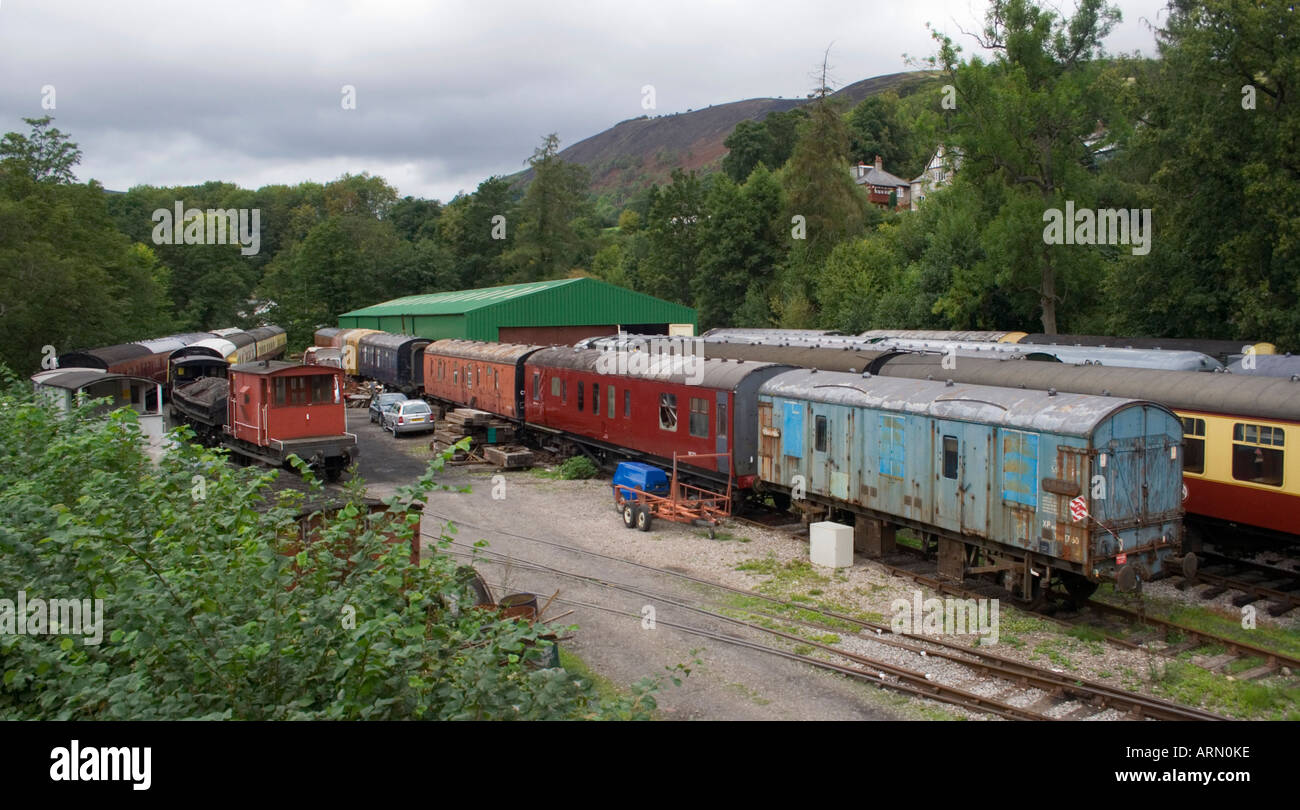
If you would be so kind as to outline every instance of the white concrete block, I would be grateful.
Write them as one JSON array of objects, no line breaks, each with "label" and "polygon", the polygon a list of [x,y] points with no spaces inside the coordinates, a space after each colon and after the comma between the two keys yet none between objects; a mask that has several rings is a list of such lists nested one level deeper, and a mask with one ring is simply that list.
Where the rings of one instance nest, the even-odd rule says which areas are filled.
[{"label": "white concrete block", "polygon": [[836,568],[852,567],[853,563],[853,546],[854,530],[852,526],[826,521],[810,524],[810,560],[815,565]]}]

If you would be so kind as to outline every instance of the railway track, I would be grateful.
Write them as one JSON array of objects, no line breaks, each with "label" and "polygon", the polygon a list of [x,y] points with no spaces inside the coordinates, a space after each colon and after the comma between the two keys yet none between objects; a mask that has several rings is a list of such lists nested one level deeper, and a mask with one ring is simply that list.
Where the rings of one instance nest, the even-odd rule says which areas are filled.
[{"label": "railway track", "polygon": [[[884,568],[894,575],[907,578],[940,594],[968,598],[986,598],[996,596],[1040,617],[1064,627],[1087,626],[1101,633],[1108,642],[1127,649],[1146,649],[1165,658],[1175,658],[1184,652],[1204,647],[1222,647],[1226,651],[1194,663],[1209,671],[1223,672],[1238,660],[1260,659],[1260,664],[1232,675],[1239,680],[1251,680],[1273,674],[1283,668],[1300,669],[1300,657],[1266,648],[1117,605],[1092,599],[1065,615],[1058,611],[1045,611],[1008,596],[994,585],[977,585],[961,584],[940,578],[934,562],[910,555],[901,555],[871,562]],[[1127,634],[1136,624],[1156,631],[1149,639],[1135,640]],[[1111,625],[1105,618],[1121,619],[1120,625]],[[1158,639],[1167,646],[1155,647],[1150,644]]]},{"label": "railway track", "polygon": [[1212,552],[1202,552],[1202,567],[1192,579],[1181,579],[1177,586],[1181,590],[1189,591],[1203,585],[1209,585],[1195,594],[1203,600],[1214,599],[1228,592],[1235,592],[1232,602],[1237,608],[1267,600],[1266,610],[1272,617],[1280,616],[1300,606],[1300,571],[1235,558]]},{"label": "railway track", "polygon": [[[815,650],[817,657],[704,627],[655,619],[659,623],[691,634],[803,662],[899,691],[1008,719],[1086,719],[1114,709],[1131,719],[1205,720],[1225,718],[1206,711],[1131,692],[929,636],[893,632],[888,626],[692,576],[539,538],[459,521],[461,525],[558,548],[574,554],[601,558],[770,604],[776,613],[746,608],[729,608],[734,612],[755,616],[762,621],[739,618],[704,605],[685,602],[682,598],[493,551],[453,542],[453,553],[486,562],[578,581],[646,599],[687,612]],[[847,624],[863,647],[889,647],[895,653],[890,661],[769,626],[773,621],[844,634]],[[934,672],[936,662],[947,662],[999,687],[991,696],[940,679]],[[581,606],[641,619],[639,612],[556,597],[556,602]],[[825,616],[826,623],[780,614],[782,610]],[[899,656],[929,665],[923,669],[898,664]]]}]

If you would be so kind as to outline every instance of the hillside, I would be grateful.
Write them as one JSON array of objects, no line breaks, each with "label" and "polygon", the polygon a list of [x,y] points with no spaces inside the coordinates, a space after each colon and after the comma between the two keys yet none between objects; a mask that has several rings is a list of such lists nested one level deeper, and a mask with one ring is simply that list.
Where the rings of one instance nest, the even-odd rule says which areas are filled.
[{"label": "hillside", "polygon": [[[723,143],[738,123],[744,120],[760,120],[772,112],[785,111],[809,102],[805,99],[757,98],[715,105],[699,110],[626,120],[564,149],[558,154],[563,160],[584,165],[591,173],[591,191],[607,195],[619,204],[634,193],[655,183],[666,183],[673,168],[708,172],[717,169],[727,150]],[[832,94],[847,110],[868,96],[892,90],[902,95],[924,81],[927,74],[922,71],[911,71],[869,78],[846,86]],[[522,185],[531,180],[531,169],[507,178]]]}]

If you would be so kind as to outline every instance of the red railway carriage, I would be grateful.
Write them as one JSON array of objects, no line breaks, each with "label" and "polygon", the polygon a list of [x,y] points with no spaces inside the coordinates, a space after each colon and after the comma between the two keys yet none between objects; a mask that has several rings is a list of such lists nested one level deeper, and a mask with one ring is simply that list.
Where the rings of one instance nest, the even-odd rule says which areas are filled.
[{"label": "red railway carriage", "polygon": [[323,470],[333,480],[357,455],[356,437],[347,432],[340,371],[329,367],[272,361],[232,365],[229,370],[229,389],[225,432],[228,445],[242,454],[276,465],[283,464],[292,453]]},{"label": "red railway carriage", "polygon": [[[615,454],[639,457],[669,465],[675,452],[680,457],[695,454],[732,453],[730,471],[742,489],[751,486],[756,471],[757,389],[766,379],[791,367],[775,364],[674,357],[662,355],[637,357],[635,353],[552,347],[535,352],[525,362],[526,420],[533,427],[568,434],[570,438]],[[728,472],[726,458],[715,458],[695,471],[713,480],[725,480]]]},{"label": "red railway carriage", "polygon": [[427,397],[454,405],[475,408],[513,419],[522,419],[524,415],[523,365],[526,359],[544,347],[533,345],[485,342],[455,339],[444,339],[430,344],[423,349],[423,389]]}]

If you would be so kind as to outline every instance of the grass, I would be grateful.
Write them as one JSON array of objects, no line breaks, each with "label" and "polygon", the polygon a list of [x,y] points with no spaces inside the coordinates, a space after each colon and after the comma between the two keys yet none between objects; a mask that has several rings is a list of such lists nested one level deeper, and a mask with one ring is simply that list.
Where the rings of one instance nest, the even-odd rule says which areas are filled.
[{"label": "grass", "polygon": [[1167,662],[1153,680],[1155,691],[1165,697],[1192,705],[1200,705],[1214,712],[1242,719],[1275,720],[1300,720],[1300,686],[1293,684],[1262,683],[1250,681],[1231,680],[1186,662],[1174,660]]},{"label": "grass", "polygon": [[797,559],[782,563],[771,554],[765,558],[754,558],[738,564],[735,570],[770,577],[758,586],[758,591],[794,600],[810,601],[810,597],[803,595],[818,586],[829,584],[832,580],[827,576],[819,573],[809,561]]},{"label": "grass", "polygon": [[1065,644],[1064,639],[1048,639],[1039,643],[1034,649],[1035,654],[1046,656],[1054,665],[1063,669],[1074,670],[1078,667],[1065,655],[1061,647]]},{"label": "grass", "polygon": [[[1293,630],[1259,624],[1250,629],[1242,627],[1242,618],[1240,614],[1226,614],[1214,609],[1185,603],[1179,600],[1163,597],[1145,596],[1144,603],[1148,614],[1169,620],[1197,630],[1282,653],[1294,657],[1300,656],[1300,635]],[[1106,601],[1118,603],[1113,590],[1109,590]],[[1172,633],[1167,640],[1173,643],[1182,640]],[[1108,589],[1104,588],[1098,592],[1098,597]]]},{"label": "grass", "polygon": [[626,696],[630,692],[619,687],[613,682],[601,675],[592,671],[589,667],[580,657],[561,646],[559,650],[560,665],[568,672],[580,679],[585,680],[591,683],[602,700],[612,700]]},{"label": "grass", "polygon": [[[717,542],[733,542],[747,543],[751,542],[751,538],[736,535],[729,532],[719,530],[715,530],[715,535],[712,539]],[[699,530],[693,533],[697,536],[708,539],[708,534],[707,530]]]}]

